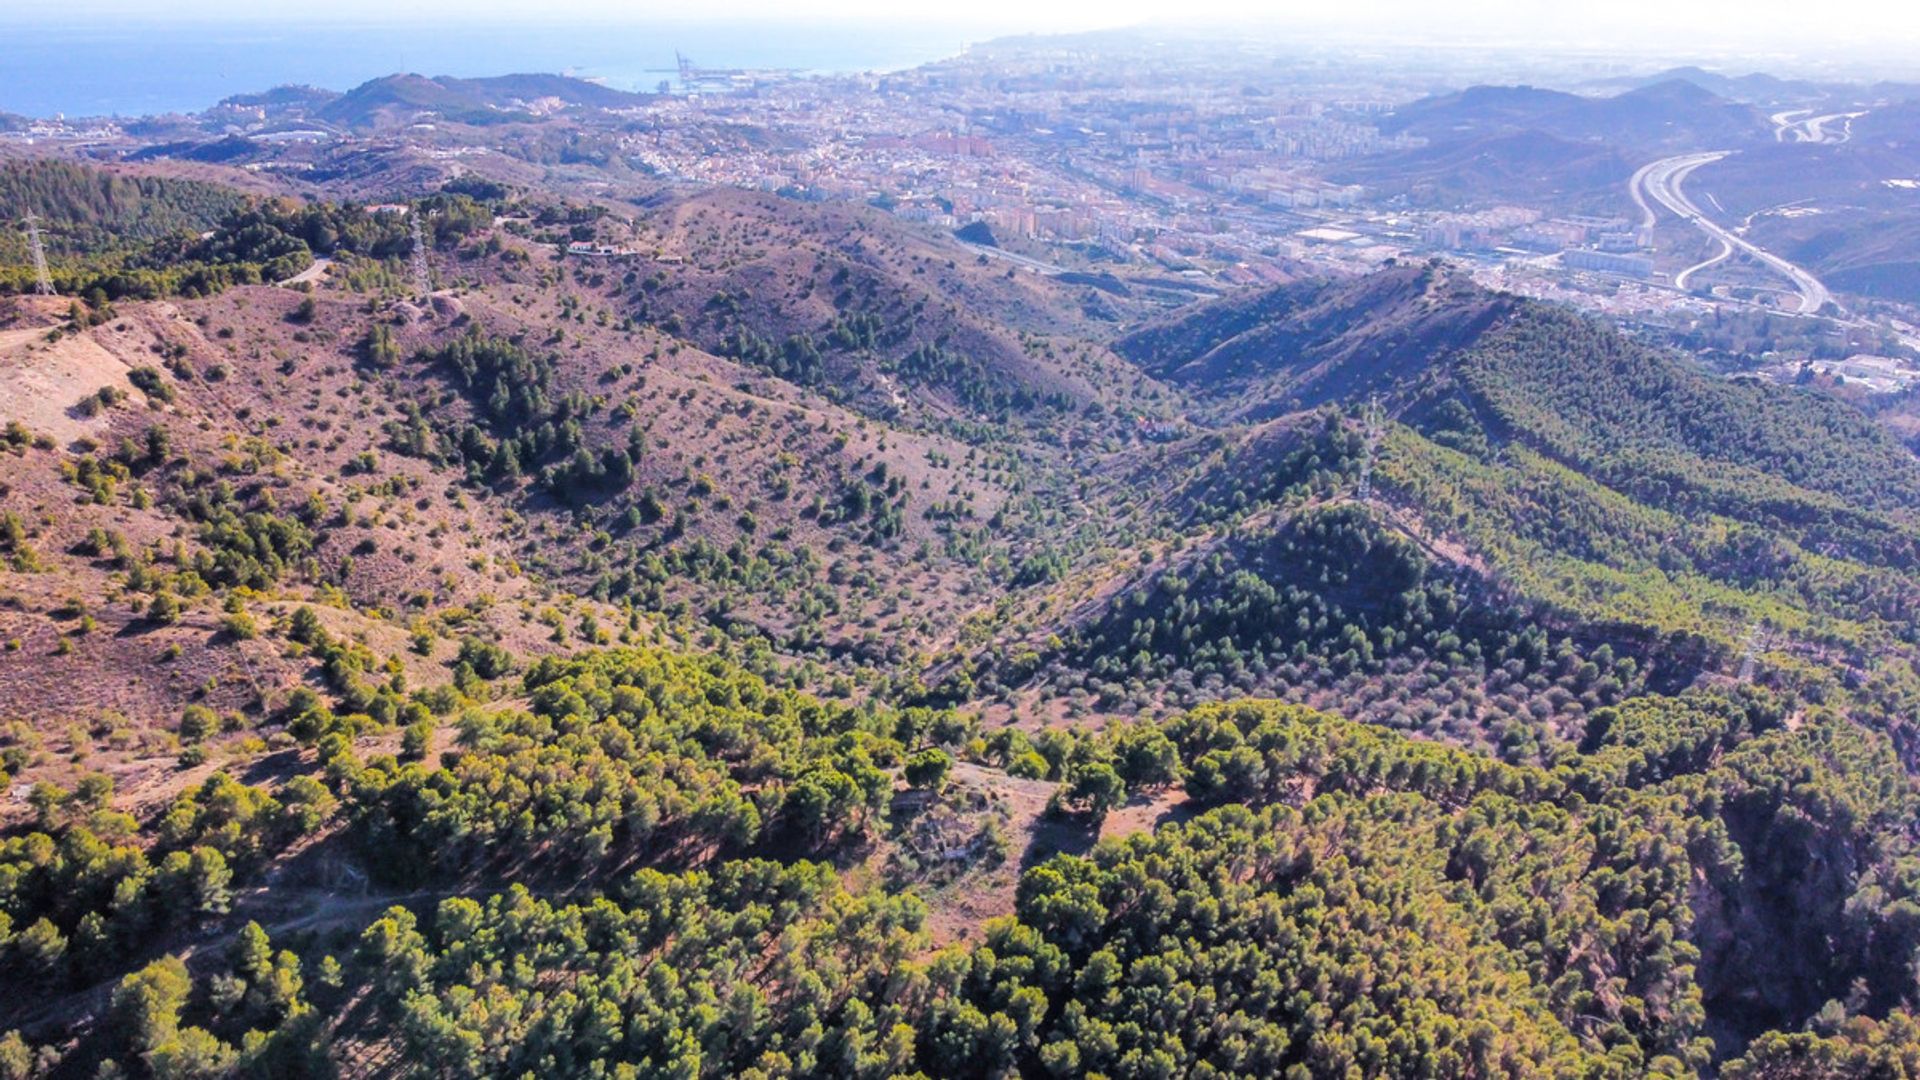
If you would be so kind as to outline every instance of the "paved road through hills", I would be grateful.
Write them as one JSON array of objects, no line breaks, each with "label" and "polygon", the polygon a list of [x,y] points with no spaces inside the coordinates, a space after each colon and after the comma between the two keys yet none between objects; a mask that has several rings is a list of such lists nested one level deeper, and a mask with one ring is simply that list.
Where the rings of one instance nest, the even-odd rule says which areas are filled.
[{"label": "paved road through hills", "polygon": [[1642,231],[1650,233],[1657,218],[1655,204],[1684,219],[1718,242],[1720,250],[1712,257],[1675,275],[1675,286],[1684,289],[1688,280],[1695,274],[1728,258],[1737,248],[1790,281],[1800,296],[1798,311],[1802,314],[1815,314],[1831,301],[1831,294],[1823,284],[1809,272],[1760,247],[1714,222],[1685,195],[1684,184],[1691,172],[1726,157],[1730,151],[1713,151],[1679,155],[1651,162],[1636,171],[1630,181],[1630,191],[1643,216]]},{"label": "paved road through hills", "polygon": [[317,257],[305,270],[279,283],[283,286],[296,286],[303,283],[316,283],[323,278],[332,265],[332,260],[324,257]]},{"label": "paved road through hills", "polygon": [[[1801,108],[1772,114],[1769,119],[1775,126],[1774,136],[1777,142],[1826,143],[1844,143],[1851,139],[1851,121],[1867,114],[1865,110],[1815,115],[1813,109]],[[1828,130],[1829,125],[1835,125],[1832,131]]]}]

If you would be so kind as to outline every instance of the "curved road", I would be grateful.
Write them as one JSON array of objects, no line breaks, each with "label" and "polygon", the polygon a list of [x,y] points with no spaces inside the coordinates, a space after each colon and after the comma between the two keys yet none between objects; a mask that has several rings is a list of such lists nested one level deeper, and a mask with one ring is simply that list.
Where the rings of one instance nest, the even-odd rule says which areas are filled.
[{"label": "curved road", "polygon": [[[1806,121],[1807,141],[1815,143],[1844,143],[1851,140],[1851,121],[1867,114],[1863,111],[1853,112],[1830,114],[1812,118]],[[1839,121],[1838,129],[1830,139],[1826,129],[1827,123]]]},{"label": "curved road", "polygon": [[308,268],[293,276],[278,283],[282,286],[295,286],[299,284],[317,282],[323,277],[332,265],[332,261],[324,257],[317,257]]},{"label": "curved road", "polygon": [[1677,273],[1673,279],[1675,287],[1684,291],[1689,287],[1688,282],[1695,274],[1713,267],[1729,258],[1735,249],[1725,240],[1716,238],[1720,248],[1717,253],[1702,261]]},{"label": "curved road", "polygon": [[1797,141],[1799,137],[1798,129],[1803,120],[1797,118],[1805,117],[1814,110],[1806,108],[1800,108],[1780,112],[1770,115],[1769,120],[1775,126],[1774,134],[1776,142]]},{"label": "curved road", "polygon": [[[1776,142],[1793,142],[1819,144],[1828,143],[1844,143],[1851,139],[1851,121],[1865,115],[1866,110],[1815,115],[1813,109],[1801,108],[1772,114],[1769,118],[1774,125]],[[1836,131],[1829,135],[1827,125],[1839,121]]]},{"label": "curved road", "polygon": [[1650,246],[1652,233],[1657,221],[1657,212],[1644,195],[1645,180],[1651,171],[1664,164],[1664,161],[1655,161],[1642,166],[1634,173],[1629,182],[1629,192],[1643,215],[1639,228],[1642,243]]},{"label": "curved road", "polygon": [[1681,271],[1674,279],[1676,287],[1685,289],[1687,280],[1700,271],[1727,259],[1737,248],[1790,281],[1800,296],[1799,314],[1815,314],[1831,301],[1831,292],[1810,273],[1717,224],[1685,195],[1683,184],[1694,170],[1728,156],[1729,150],[1679,155],[1652,162],[1638,169],[1630,180],[1630,192],[1643,213],[1642,229],[1650,232],[1656,218],[1655,203],[1694,225],[1719,243],[1721,251],[1710,259]]}]

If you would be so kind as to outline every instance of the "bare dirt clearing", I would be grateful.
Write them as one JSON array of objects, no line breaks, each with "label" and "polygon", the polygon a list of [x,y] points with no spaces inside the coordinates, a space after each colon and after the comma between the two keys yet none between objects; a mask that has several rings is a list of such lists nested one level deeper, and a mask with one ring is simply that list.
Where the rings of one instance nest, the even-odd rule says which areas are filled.
[{"label": "bare dirt clearing", "polygon": [[82,399],[107,386],[128,390],[128,365],[89,335],[62,334],[56,341],[48,341],[49,331],[43,327],[0,331],[0,421],[18,421],[31,431],[46,434],[63,443],[103,433],[109,424],[105,411],[89,418],[75,408]]}]

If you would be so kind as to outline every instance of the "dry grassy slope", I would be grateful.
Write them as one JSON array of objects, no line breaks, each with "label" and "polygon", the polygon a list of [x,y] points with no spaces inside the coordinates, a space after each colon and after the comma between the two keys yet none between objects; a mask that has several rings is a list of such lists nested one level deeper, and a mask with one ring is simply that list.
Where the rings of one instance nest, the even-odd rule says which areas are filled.
[{"label": "dry grassy slope", "polygon": [[[331,509],[314,552],[323,577],[393,628],[429,616],[450,633],[476,630],[532,652],[546,646],[547,625],[534,619],[560,591],[581,591],[648,556],[701,543],[756,552],[772,540],[816,564],[796,581],[712,583],[674,575],[665,595],[784,635],[802,628],[801,643],[887,655],[949,647],[966,618],[1003,593],[1003,572],[982,564],[983,548],[943,555],[949,533],[978,531],[1000,514],[994,549],[1019,558],[1023,508],[1047,496],[1072,470],[1050,439],[987,448],[864,416],[811,391],[711,355],[652,327],[623,325],[621,272],[603,264],[555,263],[551,250],[522,246],[530,259],[441,259],[440,280],[458,283],[426,311],[349,292],[340,280],[318,290],[311,322],[294,321],[299,294],[270,287],[237,288],[209,299],[123,305],[108,323],[50,344],[43,339],[64,307],[20,313],[0,346],[0,407],[56,444],[17,459],[5,505],[25,518],[50,568],[19,588],[7,629],[22,645],[8,662],[19,676],[59,641],[56,595],[115,596],[117,579],[103,564],[70,553],[91,527],[114,527],[140,547],[195,545],[194,529],[168,497],[136,512],[124,487],[110,506],[94,506],[59,470],[94,442],[107,449],[159,422],[172,434],[175,454],[226,479],[252,500],[264,489],[283,510],[318,495]],[[357,345],[376,320],[390,324],[405,357],[475,330],[516,339],[556,357],[554,397],[578,390],[601,403],[584,425],[590,446],[624,446],[636,426],[649,444],[631,488],[572,506],[528,484],[494,491],[467,484],[454,469],[393,451],[385,427],[413,403],[436,424],[454,427],[474,414],[452,377],[411,360],[377,374],[357,365]],[[894,250],[897,223],[832,210],[804,228],[781,201],[718,193],[672,206],[681,243],[708,244],[717,261],[708,267],[643,259],[640,271],[733,275],[726,243],[700,229],[781,227],[789,239],[845,227],[864,240],[857,258],[791,243],[782,252],[806,251],[811,278],[842,265],[869,276],[891,311],[934,295],[912,279],[933,257]],[[1018,324],[1057,334],[1079,323],[1052,311],[1064,298],[1051,284],[948,268],[943,279],[963,334],[975,334],[1048,385],[1070,387],[1083,400],[1126,393],[1105,369],[1120,362],[1089,343],[1057,339],[1028,351],[1007,327]],[[207,600],[176,628],[144,627],[121,596],[118,621],[97,647],[75,647],[62,662],[91,665],[89,681],[150,686],[119,704],[144,722],[168,721],[190,693],[239,652],[196,661],[189,640],[172,681],[151,682],[152,656],[195,627],[208,639],[219,614]],[[901,536],[876,545],[847,523],[822,523],[813,512],[882,467],[909,495]],[[97,417],[82,416],[76,403],[139,366],[166,367],[178,400],[155,410],[140,395]],[[108,702],[49,694],[21,703],[42,720],[84,717]],[[616,521],[645,494],[667,507],[666,520],[628,531]],[[1004,320],[959,312],[987,290]],[[298,665],[253,679],[280,686],[297,676]],[[312,588],[288,585],[289,599],[304,599]]]},{"label": "dry grassy slope", "polygon": [[349,464],[359,452],[378,446],[380,418],[391,413],[322,333],[294,329],[285,319],[296,298],[283,289],[239,289],[214,300],[139,305],[95,334],[126,355],[171,346],[186,352],[172,372],[191,371],[193,378],[177,379],[194,443],[233,455],[250,435],[273,445],[281,506],[289,505],[287,495],[317,493],[335,510],[348,509],[323,535],[319,559],[333,572],[346,571],[341,585],[362,604],[420,611],[522,599],[529,588],[500,539],[512,525],[506,509],[467,497],[427,463],[397,455],[380,455],[372,473],[356,473]]},{"label": "dry grassy slope", "polygon": [[[47,342],[66,305],[16,301],[0,319],[0,415],[52,440],[5,459],[0,506],[24,520],[41,569],[0,572],[0,641],[19,643],[0,653],[0,720],[27,716],[47,739],[32,778],[73,772],[72,749],[88,750],[86,765],[173,779],[171,730],[188,702],[260,715],[296,684],[320,685],[316,669],[284,640],[290,611],[337,584],[349,606],[323,609],[330,629],[404,662],[412,686],[444,681],[457,636],[496,637],[522,656],[553,649],[551,623],[573,628],[586,612],[616,631],[624,622],[612,607],[572,597],[611,572],[695,543],[758,552],[772,541],[816,564],[801,580],[716,583],[674,574],[665,597],[795,638],[796,646],[894,660],[953,648],[967,621],[1006,595],[1006,574],[987,555],[1013,560],[1099,508],[1072,495],[1074,476],[1099,476],[1109,453],[1141,453],[1130,426],[1110,416],[1069,418],[1078,428],[974,446],[934,432],[934,423],[897,426],[782,380],[711,355],[652,326],[624,324],[622,272],[519,245],[527,260],[437,256],[444,292],[428,310],[349,291],[342,273],[314,293],[314,318],[297,322],[298,292],[270,287],[237,288],[208,299],[123,304],[105,324]],[[630,489],[570,506],[530,484],[492,490],[470,484],[453,468],[392,450],[385,427],[415,404],[436,424],[456,425],[474,414],[452,377],[411,358],[473,330],[514,338],[556,358],[554,397],[578,390],[601,403],[584,424],[590,446],[626,445],[630,426],[646,432],[647,448]],[[114,562],[79,551],[90,529],[112,529],[168,571],[176,544],[190,559],[202,544],[179,503],[188,466],[238,490],[246,504],[291,512],[316,496],[330,509],[315,529],[316,580],[291,575],[248,603],[263,636],[244,642],[220,631],[219,596],[192,598],[178,624],[154,623]],[[1081,400],[1129,401],[1133,388],[1112,375],[1119,360],[1071,332],[1088,327],[1052,307],[1072,300],[1051,284],[960,267],[941,279],[958,309],[994,297],[990,315],[964,314],[962,328]],[[878,544],[810,512],[881,466],[909,493],[902,535]],[[103,506],[66,474],[81,457],[107,453],[158,424],[170,432],[173,463],[120,485]],[[933,257],[896,252],[859,261],[810,248],[806,258],[872,275],[877,295],[935,295],[915,280]],[[140,366],[163,370],[176,399],[160,406],[139,393],[93,417],[76,406]],[[358,344],[376,320],[392,327],[405,362],[378,374],[357,364]],[[667,520],[629,531],[615,522],[647,492],[667,506]],[[408,628],[422,619],[441,635],[427,658],[408,652]],[[711,270],[641,259],[639,271],[733,273],[722,261]],[[1053,334],[1046,344],[1024,349],[1013,325]],[[954,531],[986,537],[951,555],[943,550]],[[757,220],[780,221],[785,204],[754,202]],[[685,534],[668,535],[674,515],[684,515]],[[67,730],[93,731],[77,749]],[[136,488],[155,498],[136,508]]]},{"label": "dry grassy slope", "polygon": [[[636,220],[636,245],[676,264],[657,268],[665,283],[643,294],[642,306],[658,319],[675,314],[693,339],[709,349],[718,348],[727,323],[709,303],[719,292],[738,298],[737,321],[777,344],[793,333],[820,335],[841,314],[872,313],[907,333],[880,351],[885,360],[896,360],[920,346],[938,343],[981,364],[1007,384],[1081,405],[1096,401],[1123,407],[1159,391],[1135,369],[1098,347],[1051,355],[1022,339],[1034,337],[1077,339],[1088,345],[1110,333],[1110,328],[1086,314],[1095,292],[982,257],[949,238],[907,225],[883,213],[858,206],[804,204],[748,192],[717,190],[670,200],[649,209]],[[885,402],[891,391],[868,362],[847,369],[872,403]],[[940,414],[957,410],[952,394],[904,387],[908,394]]]},{"label": "dry grassy slope", "polygon": [[69,336],[50,341],[45,327],[35,325],[0,330],[0,415],[23,423],[29,430],[50,436],[61,444],[105,434],[110,425],[107,415],[87,416],[72,407],[83,397],[106,387],[131,390],[127,377],[130,365],[89,336]]},{"label": "dry grassy slope", "polygon": [[[787,547],[811,551],[835,577],[843,611],[834,638],[905,629],[915,619],[938,628],[960,609],[965,595],[988,584],[977,569],[954,559],[918,558],[922,546],[938,551],[942,539],[925,513],[936,502],[964,503],[974,527],[1001,511],[1010,486],[993,463],[1003,458],[938,435],[890,428],[786,383],[718,358],[649,329],[626,332],[597,318],[605,302],[585,290],[499,283],[462,293],[458,319],[421,319],[396,332],[403,351],[410,356],[474,329],[498,337],[521,337],[529,347],[558,357],[554,396],[576,391],[601,398],[605,407],[582,426],[592,447],[625,446],[633,427],[648,439],[633,485],[569,507],[528,486],[494,497],[512,507],[517,521],[505,535],[527,563],[569,587],[587,589],[598,575],[646,553],[702,539],[723,550],[739,542],[752,550],[781,535]],[[857,528],[822,524],[808,513],[816,495],[831,507],[848,485],[880,467],[905,483],[909,498],[904,534],[882,546],[860,543]],[[434,418],[464,423],[474,412],[447,374],[410,361],[399,366],[366,406],[365,422],[340,457],[380,443],[378,425],[397,416],[397,400],[429,401]],[[357,300],[323,300],[316,326],[339,342],[352,342],[365,322]],[[742,596],[736,613],[780,633],[795,621],[790,606],[804,597]],[[627,532],[617,519],[650,493],[667,509],[662,520]],[[307,377],[268,370],[261,388],[268,396],[297,391]],[[681,582],[674,591],[688,601],[712,600],[695,582]],[[566,320],[560,297],[579,299],[578,320]],[[669,533],[676,513],[686,514],[686,535]],[[609,543],[595,540],[596,527],[618,534]],[[554,326],[564,326],[564,340],[550,342]],[[621,405],[632,405],[631,420],[618,415]]]},{"label": "dry grassy slope", "polygon": [[[399,197],[431,194],[458,177],[473,175],[515,186],[549,187],[550,171],[523,159],[484,149],[502,141],[513,141],[520,130],[518,126],[491,130],[468,141],[451,135],[442,140],[449,148],[479,142],[483,151],[455,157],[433,146],[408,140],[370,140],[347,143],[318,155],[307,175],[330,198],[382,202]],[[277,157],[285,152],[277,149],[270,156]]]},{"label": "dry grassy slope", "polygon": [[[821,298],[839,266],[865,266],[819,249],[817,239],[842,226],[860,231],[861,247],[889,278],[869,268],[875,296],[911,308],[927,287],[910,270],[958,247],[950,240],[903,232],[899,222],[864,211],[808,206],[736,192],[714,192],[654,208],[689,224],[676,235],[706,253],[709,269],[648,236],[645,218],[631,247],[651,254],[621,261],[554,260],[552,250],[526,245],[532,261],[470,260],[451,268],[472,284],[457,297],[465,327],[420,322],[399,332],[406,353],[476,326],[559,356],[559,390],[595,394],[606,406],[586,427],[595,446],[624,442],[629,424],[611,411],[627,403],[651,444],[633,488],[585,508],[580,520],[603,524],[648,490],[673,509],[693,508],[690,534],[723,546],[775,539],[812,552],[831,570],[824,588],[837,606],[825,635],[828,645],[880,636],[897,646],[929,649],[949,642],[964,614],[992,602],[998,579],[979,572],[977,552],[956,560],[940,556],[948,533],[976,531],[1005,511],[993,537],[1015,559],[1047,536],[1026,511],[1037,502],[1053,513],[1088,514],[1084,499],[1054,497],[1081,479],[1107,476],[1099,461],[1139,449],[1128,412],[1174,409],[1179,398],[1087,338],[1068,335],[1096,329],[1056,307],[1069,301],[1054,286],[987,275],[984,287],[1020,293],[1021,318],[1055,336],[1022,345],[1009,317],[990,328],[1021,351],[1022,362],[1057,383],[1093,389],[1111,408],[1087,414],[1049,414],[1037,430],[973,446],[937,433],[950,406],[865,366],[875,391],[843,395],[843,382],[810,389],[712,355],[645,322],[628,328],[629,302],[650,281],[668,282],[651,292],[711,298],[714,292],[692,282],[763,273],[776,245],[743,239],[751,230],[783,229],[785,256],[811,251],[790,295],[821,306],[809,316],[830,320],[834,307]],[[856,543],[846,525],[824,528],[805,511],[817,495],[830,507],[852,478],[869,475],[878,464],[904,482],[909,498],[905,535],[879,547]],[[663,528],[646,528],[553,571],[581,586],[634,550],[664,543]],[[792,597],[739,597],[736,612],[779,634],[793,628]],[[445,380],[434,373],[404,370],[396,376],[408,384]],[[348,307],[336,337],[351,338],[358,312]],[[767,280],[756,280],[753,296],[784,295]],[[871,408],[882,393],[906,408]],[[690,490],[710,480],[714,493],[695,499]],[[338,309],[323,303],[322,323],[330,327]],[[975,308],[954,304],[965,319],[980,322]],[[750,534],[738,522],[744,509],[757,526]],[[984,308],[990,318],[1012,308]],[[549,542],[540,554],[566,550]],[[936,510],[964,507],[957,517]]]},{"label": "dry grassy slope", "polygon": [[[360,487],[399,474],[420,487],[393,514],[428,531],[457,529],[461,514],[483,515],[491,553],[511,552],[547,579],[578,589],[641,553],[698,537],[723,550],[739,541],[754,549],[772,537],[816,555],[836,604],[829,640],[878,636],[913,647],[937,642],[994,582],[970,560],[940,558],[944,528],[976,529],[1060,467],[1061,453],[1045,445],[979,448],[921,429],[895,427],[833,403],[818,394],[708,354],[648,326],[623,329],[616,272],[603,264],[553,264],[551,254],[534,247],[531,262],[477,260],[443,265],[441,279],[464,281],[426,313],[407,303],[384,307],[334,285],[318,292],[311,326],[289,321],[299,295],[272,287],[237,289],[207,301],[153,306],[139,318],[164,318],[206,371],[224,365],[228,377],[206,390],[254,427],[273,430],[290,455],[322,477],[340,477],[364,451],[376,454],[375,471]],[[405,357],[473,331],[523,340],[527,348],[556,357],[553,397],[579,391],[603,403],[583,427],[592,447],[626,445],[630,426],[646,432],[648,447],[631,488],[569,507],[528,486],[497,494],[469,487],[428,463],[388,451],[382,425],[400,419],[402,403],[417,403],[436,424],[465,423],[474,412],[449,374],[409,361],[384,374],[356,367],[356,345],[375,321],[388,322]],[[848,484],[883,465],[909,492],[904,534],[882,546],[867,545],[846,525],[821,525],[808,513],[816,495],[831,507]],[[383,549],[355,557],[354,573],[386,597],[406,596],[447,573],[469,578],[460,552],[434,562],[403,564]],[[805,597],[740,596],[734,613],[781,633],[793,625],[792,605]],[[628,533],[613,522],[649,491],[668,508],[667,520]],[[929,519],[936,503],[965,508],[951,524]],[[687,511],[687,536],[671,539],[666,531],[675,511]],[[694,602],[705,600],[695,582],[674,583],[679,596]],[[466,602],[462,596],[435,594],[425,607]],[[445,500],[468,503],[450,516]]]},{"label": "dry grassy slope", "polygon": [[[317,361],[300,395],[269,376],[283,345],[276,319],[283,297],[273,290],[251,290],[195,305],[126,304],[109,323],[25,354],[32,362],[52,359],[73,377],[19,382],[0,403],[0,423],[17,420],[43,436],[78,427],[77,433],[0,457],[0,509],[21,519],[40,566],[29,572],[0,568],[0,721],[22,718],[57,736],[74,723],[102,731],[106,709],[125,717],[135,734],[98,747],[107,760],[131,762],[168,748],[137,730],[172,727],[184,705],[198,701],[220,711],[270,705],[314,673],[308,660],[291,654],[272,624],[317,595],[314,582],[288,578],[247,603],[263,635],[245,642],[221,631],[217,597],[190,599],[179,623],[163,626],[142,616],[148,597],[126,589],[126,574],[111,560],[81,550],[91,529],[111,530],[166,571],[176,544],[190,557],[203,546],[179,504],[181,464],[158,468],[119,485],[104,505],[67,475],[76,461],[161,425],[171,436],[173,457],[244,493],[267,492],[283,511],[317,495],[344,514],[315,529],[320,578],[343,589],[351,607],[322,607],[323,621],[339,635],[364,640],[377,655],[401,659],[413,686],[445,682],[455,634],[494,636],[530,654],[552,649],[542,610],[612,613],[537,585],[516,567],[506,540],[512,518],[505,508],[465,498],[424,463],[386,455],[374,476],[344,476],[345,460],[367,441],[367,428],[353,423],[351,377],[344,366]],[[90,420],[73,406],[103,385],[125,386],[128,369],[161,364],[164,353],[175,402],[157,406],[138,393]],[[409,623],[427,615],[440,637],[427,657],[408,651]],[[51,313],[38,312],[31,327],[13,327],[44,342]],[[153,496],[150,506],[135,505],[136,489]],[[84,357],[92,368],[80,368],[61,358]],[[217,324],[234,333],[209,336]]]}]

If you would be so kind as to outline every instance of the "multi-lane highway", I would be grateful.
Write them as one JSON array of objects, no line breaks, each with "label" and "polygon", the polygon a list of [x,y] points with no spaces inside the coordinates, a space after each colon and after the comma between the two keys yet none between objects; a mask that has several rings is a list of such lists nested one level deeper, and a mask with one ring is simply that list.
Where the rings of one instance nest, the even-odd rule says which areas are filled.
[{"label": "multi-lane highway", "polygon": [[1798,130],[1801,123],[1800,118],[1812,113],[1812,109],[1800,108],[1780,112],[1770,115],[1769,120],[1774,126],[1774,136],[1777,142],[1797,141]]},{"label": "multi-lane highway", "polygon": [[1813,110],[1803,108],[1772,114],[1769,119],[1775,126],[1774,136],[1777,142],[1830,143],[1845,143],[1851,138],[1851,121],[1865,115],[1865,110],[1859,111],[1813,115]]},{"label": "multi-lane highway", "polygon": [[1695,170],[1726,157],[1729,151],[1714,151],[1679,155],[1649,163],[1636,171],[1630,181],[1630,191],[1643,216],[1642,232],[1650,234],[1657,220],[1656,204],[1691,223],[1718,243],[1718,251],[1712,257],[1675,274],[1674,285],[1684,289],[1695,274],[1730,257],[1737,248],[1790,281],[1799,295],[1799,313],[1816,314],[1832,299],[1829,290],[1812,274],[1712,221],[1684,192],[1684,183]]}]

